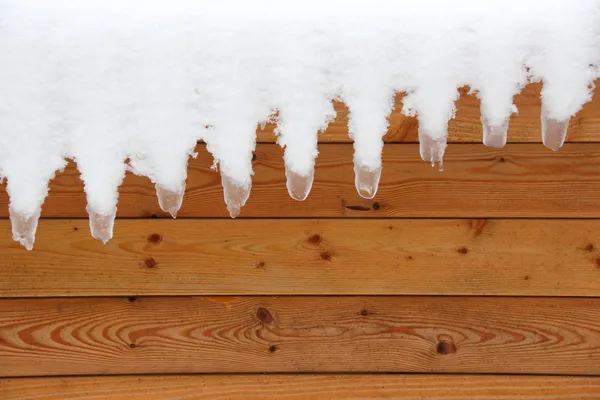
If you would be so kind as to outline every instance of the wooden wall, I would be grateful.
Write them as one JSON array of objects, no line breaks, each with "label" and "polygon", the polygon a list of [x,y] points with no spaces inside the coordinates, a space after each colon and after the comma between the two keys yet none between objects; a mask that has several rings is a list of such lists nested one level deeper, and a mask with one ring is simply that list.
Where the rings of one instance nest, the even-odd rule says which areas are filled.
[{"label": "wooden wall", "polygon": [[511,120],[508,145],[502,150],[482,146],[478,101],[465,93],[458,103],[458,116],[450,125],[450,144],[442,173],[419,159],[416,121],[395,111],[390,120],[380,190],[375,200],[360,199],[353,186],[352,146],[346,136],[346,110],[338,104],[338,119],[322,137],[314,187],[308,201],[296,202],[287,197],[281,149],[275,144],[271,125],[260,132],[254,165],[256,174],[250,199],[237,220],[227,218],[218,174],[210,169],[212,160],[201,144],[199,159],[190,161],[187,193],[177,221],[159,210],[152,185],[144,178],[128,175],[120,191],[119,215],[113,240],[106,246],[90,237],[82,185],[72,164],[52,182],[33,252],[27,252],[11,239],[5,191],[0,192],[0,374],[0,400],[101,400],[116,399],[177,400],[440,399],[600,399],[600,237],[600,96],[571,120],[568,143],[556,154],[540,145],[539,85],[531,85],[515,99],[520,113]]}]

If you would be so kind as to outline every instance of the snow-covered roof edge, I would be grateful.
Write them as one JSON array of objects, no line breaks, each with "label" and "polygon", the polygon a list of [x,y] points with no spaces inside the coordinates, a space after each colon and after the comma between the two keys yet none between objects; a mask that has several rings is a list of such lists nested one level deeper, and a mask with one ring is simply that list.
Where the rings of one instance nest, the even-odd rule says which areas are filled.
[{"label": "snow-covered roof edge", "polygon": [[569,119],[591,98],[594,80],[600,75],[600,3],[596,0],[497,0],[484,2],[472,0],[370,1],[346,0],[296,1],[122,0],[0,0],[0,16],[0,175],[7,180],[14,239],[31,248],[49,181],[69,158],[75,160],[85,185],[92,235],[105,242],[111,239],[119,188],[127,169],[150,178],[156,186],[161,207],[175,216],[184,195],[187,161],[199,139],[205,141],[221,173],[226,205],[235,218],[250,194],[256,125],[277,117],[278,142],[284,149],[288,193],[297,200],[306,199],[312,185],[318,134],[335,116],[331,100],[340,99],[349,107],[349,133],[353,140],[357,191],[365,198],[374,198],[382,169],[381,152],[395,93],[405,92],[403,113],[418,116],[422,158],[428,162],[441,164],[446,146],[448,120],[453,117],[458,88],[468,84],[480,98],[484,144],[501,148],[506,142],[509,116],[516,111],[512,98],[529,82],[542,81],[542,138],[545,145],[556,151],[564,142]]}]

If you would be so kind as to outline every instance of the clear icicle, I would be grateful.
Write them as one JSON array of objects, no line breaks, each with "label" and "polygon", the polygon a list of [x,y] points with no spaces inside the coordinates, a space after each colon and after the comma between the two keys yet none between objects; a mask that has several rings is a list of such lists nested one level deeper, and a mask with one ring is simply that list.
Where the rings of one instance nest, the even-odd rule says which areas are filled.
[{"label": "clear icicle", "polygon": [[548,148],[554,151],[559,150],[563,145],[566,139],[569,120],[561,121],[547,117],[547,112],[542,108],[541,120],[542,138],[543,144]]},{"label": "clear icicle", "polygon": [[304,201],[308,196],[311,190],[313,184],[314,178],[314,167],[311,168],[307,175],[303,175],[295,172],[290,168],[286,166],[285,172],[286,174],[286,186],[289,194],[292,199],[299,201]]},{"label": "clear icicle", "polygon": [[13,240],[17,241],[29,251],[33,249],[38,222],[41,214],[41,209],[38,208],[35,212],[28,214],[17,212],[10,208],[9,211],[12,229]]},{"label": "clear icicle", "polygon": [[355,160],[354,164],[355,180],[355,184],[357,191],[362,198],[369,199],[374,198],[378,190],[381,173],[381,167],[372,168],[366,165],[361,165]]},{"label": "clear icicle", "polygon": [[419,131],[420,155],[423,160],[431,163],[432,167],[437,163],[439,163],[439,168],[441,172],[443,169],[443,158],[447,144],[447,134],[435,139],[431,138],[428,134],[420,130]]},{"label": "clear icicle", "polygon": [[185,183],[183,183],[178,190],[174,191],[166,188],[159,184],[155,185],[157,195],[160,208],[165,212],[169,212],[172,217],[176,218],[178,212],[181,207],[185,190]]},{"label": "clear icicle", "polygon": [[481,117],[481,121],[483,129],[483,144],[487,146],[497,148],[501,148],[506,145],[508,132],[509,121],[505,120],[502,124],[496,125],[490,125],[488,120],[482,115]]},{"label": "clear icicle", "polygon": [[231,217],[236,218],[240,213],[241,208],[244,206],[249,197],[251,189],[251,181],[249,177],[247,183],[241,183],[229,177],[221,172],[222,183],[224,194],[224,199]]},{"label": "clear icicle", "polygon": [[88,207],[86,207],[89,217],[89,224],[91,233],[94,238],[101,241],[105,244],[110,240],[113,236],[114,221],[116,216],[116,207],[112,211],[108,213],[100,213],[93,210]]}]

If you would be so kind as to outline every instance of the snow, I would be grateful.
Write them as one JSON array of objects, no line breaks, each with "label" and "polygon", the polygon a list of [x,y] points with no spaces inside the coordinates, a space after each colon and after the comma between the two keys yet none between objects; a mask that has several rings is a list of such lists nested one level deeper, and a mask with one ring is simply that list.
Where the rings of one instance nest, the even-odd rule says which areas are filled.
[{"label": "snow", "polygon": [[545,145],[556,151],[564,142],[569,119],[591,98],[593,81],[600,75],[600,2],[596,0],[416,0],[319,0],[288,1],[262,0],[0,0],[0,173],[7,181],[14,238],[30,249],[50,179],[65,166],[65,159],[75,159],[86,189],[92,235],[105,242],[111,238],[120,185],[127,169],[154,182],[161,207],[176,217],[185,189],[187,161],[199,140],[205,141],[221,174],[225,202],[233,218],[239,214],[250,193],[256,125],[276,121],[279,144],[283,147],[288,191],[295,200],[305,200],[313,183],[318,134],[336,116],[331,101],[342,100],[349,108],[349,135],[354,139],[356,187],[362,197],[374,198],[383,168],[380,155],[395,94],[404,91],[403,113],[418,116],[422,159],[441,165],[446,146],[448,121],[454,116],[458,89],[468,84],[480,99],[485,145],[501,147],[506,143],[509,117],[517,111],[512,98],[529,82],[542,81],[542,138]]}]

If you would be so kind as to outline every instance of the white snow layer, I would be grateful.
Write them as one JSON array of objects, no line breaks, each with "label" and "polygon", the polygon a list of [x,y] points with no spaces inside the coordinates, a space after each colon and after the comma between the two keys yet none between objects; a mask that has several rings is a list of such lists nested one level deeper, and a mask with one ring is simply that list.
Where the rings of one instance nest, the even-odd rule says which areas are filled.
[{"label": "white snow layer", "polygon": [[30,250],[50,179],[64,167],[66,157],[75,160],[85,185],[92,235],[105,242],[111,238],[120,185],[127,169],[153,180],[161,207],[175,216],[185,191],[187,161],[198,140],[204,140],[221,172],[226,205],[235,217],[250,194],[256,126],[276,119],[278,142],[283,148],[289,195],[303,201],[312,187],[318,135],[335,116],[332,100],[341,100],[350,108],[349,133],[354,141],[356,186],[362,197],[373,198],[379,181],[383,140],[396,92],[405,92],[403,113],[418,116],[422,159],[441,164],[447,140],[447,123],[453,116],[459,87],[469,85],[480,98],[485,145],[500,147],[505,145],[509,116],[516,111],[512,98],[530,81],[543,81],[542,136],[545,145],[556,151],[564,142],[568,121],[589,99],[600,62],[600,0],[318,0],[218,0],[0,0],[0,175],[7,180],[14,237]]}]

